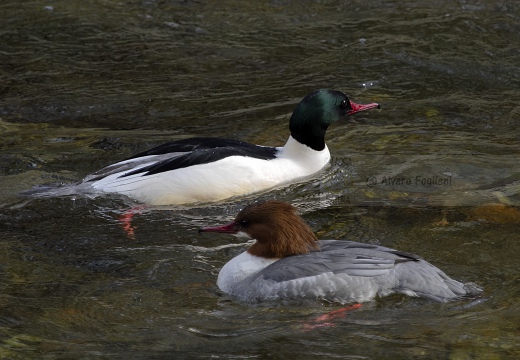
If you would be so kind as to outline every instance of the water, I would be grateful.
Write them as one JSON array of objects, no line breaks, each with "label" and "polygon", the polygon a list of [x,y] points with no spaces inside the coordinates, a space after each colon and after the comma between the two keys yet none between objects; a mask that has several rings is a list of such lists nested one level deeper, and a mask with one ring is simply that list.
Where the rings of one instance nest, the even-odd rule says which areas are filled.
[{"label": "water", "polygon": [[[0,3],[0,184],[0,357],[37,359],[74,358],[374,358],[519,358],[518,331],[519,187],[520,63],[519,39],[520,8],[514,1],[323,1],[218,2],[128,1],[6,1]],[[276,198],[296,204],[320,238],[342,238],[385,245],[420,254],[458,280],[477,282],[486,289],[483,299],[442,304],[396,296],[375,301],[324,323],[317,318],[341,306],[316,302],[249,306],[223,296],[214,285],[220,267],[247,246],[230,237],[196,233],[199,226],[227,222],[242,206],[257,198]],[[136,209],[128,222],[134,202],[116,197],[95,198],[69,197],[38,199],[18,195],[40,184],[74,183],[95,170],[162,142],[186,136],[224,136],[278,147],[286,141],[288,116],[301,97],[317,88],[334,88],[348,93],[355,102],[381,102],[382,110],[364,113],[330,128],[326,138],[334,160],[318,177],[285,188],[211,205]]]}]

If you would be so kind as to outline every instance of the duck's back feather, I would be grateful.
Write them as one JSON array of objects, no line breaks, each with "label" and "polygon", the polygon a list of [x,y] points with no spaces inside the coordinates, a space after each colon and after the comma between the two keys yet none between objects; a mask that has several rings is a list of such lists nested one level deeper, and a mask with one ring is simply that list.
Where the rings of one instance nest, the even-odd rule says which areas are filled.
[{"label": "duck's back feather", "polygon": [[277,150],[274,148],[257,146],[256,148],[252,147],[242,147],[226,146],[228,147],[204,148],[195,149],[190,152],[182,154],[160,161],[148,166],[142,167],[124,174],[120,177],[124,177],[140,173],[143,173],[143,176],[157,174],[163,172],[175,170],[192,166],[210,163],[232,156],[240,156],[268,160],[274,159]]},{"label": "duck's back feather", "polygon": [[229,139],[206,137],[197,137],[193,138],[188,138],[166,143],[145,151],[132,156],[128,159],[133,159],[153,155],[161,155],[171,153],[183,153],[192,152],[200,150],[208,150],[220,148],[233,148],[240,149],[241,153],[246,153],[253,157],[267,159],[273,158],[276,152],[276,148],[257,145],[241,141]]},{"label": "duck's back feather", "polygon": [[338,302],[367,301],[378,295],[382,296],[394,293],[402,293],[413,296],[421,296],[441,301],[452,299],[480,291],[450,278],[444,273],[418,256],[385,247],[348,241],[326,240],[320,242],[320,249],[309,254],[286,257],[279,260],[241,282],[233,290],[234,295],[246,301],[258,301],[284,298],[315,297]]},{"label": "duck's back feather", "polygon": [[125,160],[107,167],[89,176],[85,181],[91,182],[99,180],[109,175],[116,173],[123,173],[118,176],[123,177],[139,174],[146,176],[188,167],[198,165],[210,163],[232,156],[241,156],[267,160],[275,159],[278,149],[273,147],[261,146],[235,140],[215,138],[201,138],[199,137],[179,140],[167,143],[137,154]]}]

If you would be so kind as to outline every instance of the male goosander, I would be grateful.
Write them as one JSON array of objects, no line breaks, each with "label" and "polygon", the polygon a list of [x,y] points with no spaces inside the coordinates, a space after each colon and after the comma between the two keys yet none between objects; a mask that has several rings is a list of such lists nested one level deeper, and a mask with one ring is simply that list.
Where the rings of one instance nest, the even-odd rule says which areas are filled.
[{"label": "male goosander", "polygon": [[329,125],[357,112],[380,107],[377,103],[362,105],[353,102],[341,92],[330,90],[317,90],[304,97],[293,112],[289,124],[291,135],[283,147],[260,146],[234,140],[214,138],[190,138],[167,143],[138,154],[124,161],[116,163],[86,177],[82,183],[104,192],[124,194],[140,202],[155,205],[169,205],[219,201],[233,196],[253,193],[292,181],[315,173],[324,167],[330,160],[330,154],[324,140],[325,133]]},{"label": "male goosander", "polygon": [[308,225],[296,213],[296,208],[289,204],[276,201],[268,201],[247,206],[236,216],[235,220],[226,225],[200,228],[200,232],[216,232],[233,234],[257,240],[248,250],[229,261],[221,270],[218,276],[217,285],[224,292],[246,302],[254,302],[283,299],[310,298],[342,303],[369,301],[375,297],[397,293],[428,298],[440,301],[445,301],[479,293],[481,289],[472,283],[464,284],[448,277],[445,273],[416,255],[380,246],[341,240],[318,240]]}]

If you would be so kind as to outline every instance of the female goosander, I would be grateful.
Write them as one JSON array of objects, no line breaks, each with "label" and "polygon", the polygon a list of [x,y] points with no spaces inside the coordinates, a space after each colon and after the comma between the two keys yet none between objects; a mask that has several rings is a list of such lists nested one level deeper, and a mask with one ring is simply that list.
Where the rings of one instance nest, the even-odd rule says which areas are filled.
[{"label": "female goosander", "polygon": [[362,105],[350,101],[347,96],[338,91],[328,90],[318,90],[304,97],[293,112],[289,125],[291,134],[286,144],[282,147],[272,147],[255,145],[239,141],[215,138],[190,138],[164,144],[107,167],[86,177],[82,183],[104,192],[124,194],[140,202],[155,205],[169,205],[219,201],[233,196],[253,193],[292,181],[315,173],[324,167],[330,160],[330,154],[324,140],[325,133],[329,125],[349,115],[362,111],[380,107],[377,103]]},{"label": "female goosander", "polygon": [[218,276],[217,285],[224,292],[246,302],[253,302],[282,299],[313,298],[342,303],[368,301],[377,296],[383,296],[395,293],[401,293],[411,296],[419,296],[441,301],[445,301],[476,294],[482,290],[477,286],[469,283],[465,284],[452,279],[439,269],[424,260],[419,256],[385,247],[342,240],[318,240],[308,225],[297,215],[294,206],[274,200],[247,206],[236,216],[235,220],[226,225],[200,228],[200,232],[216,232],[233,234],[257,240],[248,250],[229,261],[221,270]]}]

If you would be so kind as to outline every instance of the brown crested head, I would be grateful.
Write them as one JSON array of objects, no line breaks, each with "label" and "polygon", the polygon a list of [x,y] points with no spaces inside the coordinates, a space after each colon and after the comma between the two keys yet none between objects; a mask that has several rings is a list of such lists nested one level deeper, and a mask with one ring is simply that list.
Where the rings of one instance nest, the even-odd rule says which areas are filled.
[{"label": "brown crested head", "polygon": [[312,250],[318,248],[317,239],[315,235],[310,228],[297,213],[297,209],[290,204],[278,201],[266,201],[246,206],[236,217],[234,221],[227,225],[215,227],[206,227],[199,230],[202,231],[212,231],[236,234],[243,233],[249,237],[256,240],[256,243],[248,249],[248,252],[254,255],[269,258],[278,258],[308,253]]}]

